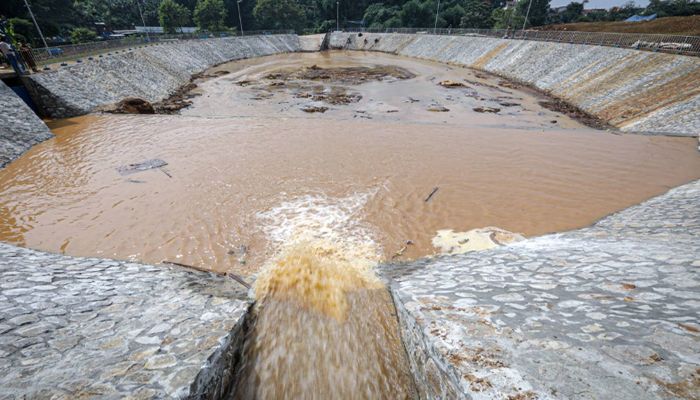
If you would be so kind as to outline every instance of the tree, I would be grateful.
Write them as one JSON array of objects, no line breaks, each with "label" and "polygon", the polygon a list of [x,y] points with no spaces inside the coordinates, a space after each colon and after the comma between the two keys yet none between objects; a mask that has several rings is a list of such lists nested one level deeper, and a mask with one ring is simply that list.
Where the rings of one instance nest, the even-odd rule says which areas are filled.
[{"label": "tree", "polygon": [[200,30],[207,30],[211,32],[217,32],[225,30],[225,21],[227,13],[223,0],[199,0],[195,8],[194,15],[194,20]]},{"label": "tree", "polygon": [[[516,6],[517,13],[522,16],[527,16],[527,22],[526,26],[540,26],[546,24],[550,6],[550,0],[519,0]],[[528,8],[530,9],[528,14]]]},{"label": "tree", "polygon": [[584,6],[583,3],[572,2],[567,5],[565,10],[561,16],[561,20],[565,23],[574,22],[580,18],[583,13]]},{"label": "tree", "polygon": [[407,27],[430,27],[434,24],[433,2],[429,1],[422,3],[417,0],[410,0],[404,4],[402,8],[401,7],[400,15],[403,25]]},{"label": "tree", "polygon": [[189,11],[183,6],[171,0],[163,0],[158,8],[158,13],[160,25],[161,25],[166,33],[175,33],[177,29],[187,24],[189,20]]},{"label": "tree", "polygon": [[491,14],[491,19],[493,22],[493,28],[500,29],[507,29],[516,28],[518,29],[522,27],[524,20],[524,16],[520,15],[515,8],[498,8],[493,10]]},{"label": "tree", "polygon": [[446,27],[459,27],[463,18],[465,14],[465,9],[459,4],[454,4],[454,5],[447,7],[439,13],[440,18],[444,19]]},{"label": "tree", "polygon": [[95,41],[96,37],[96,33],[90,29],[86,28],[77,28],[71,31],[71,42],[74,44]]},{"label": "tree", "polygon": [[304,11],[296,1],[292,0],[257,0],[253,13],[260,27],[267,29],[292,29],[299,31],[305,27],[306,23],[306,17]]},{"label": "tree", "polygon": [[389,27],[385,24],[393,18],[398,20],[400,26],[399,7],[387,7],[382,3],[376,3],[368,6],[364,13],[363,18],[365,25],[372,28],[384,28]]},{"label": "tree", "polygon": [[18,41],[27,43],[31,42],[34,43],[35,32],[35,28],[32,23],[32,22],[26,19],[18,18],[12,18],[8,20],[8,27],[11,32],[14,39]]},{"label": "tree", "polygon": [[490,18],[491,14],[491,6],[482,0],[466,0],[465,5],[465,15],[461,18],[460,27],[465,28],[487,28],[491,26],[492,22]]}]

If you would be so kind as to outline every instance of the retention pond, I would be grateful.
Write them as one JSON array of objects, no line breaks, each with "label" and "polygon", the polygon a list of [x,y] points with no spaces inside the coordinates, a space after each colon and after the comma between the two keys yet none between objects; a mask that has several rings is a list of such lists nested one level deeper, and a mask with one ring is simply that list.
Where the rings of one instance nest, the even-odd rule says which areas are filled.
[{"label": "retention pond", "polygon": [[577,228],[700,177],[696,139],[632,135],[592,128],[580,123],[601,124],[571,111],[564,115],[557,103],[525,87],[468,69],[374,53],[329,52],[272,56],[229,63],[210,69],[164,108],[170,112],[191,102],[176,115],[93,115],[51,122],[56,137],[36,146],[0,172],[0,240],[46,251],[157,263],[168,261],[256,278],[254,288],[258,301],[233,398],[309,397],[411,398],[414,394],[391,300],[372,269],[383,260],[401,261],[459,249],[459,232],[493,226],[530,236]]}]

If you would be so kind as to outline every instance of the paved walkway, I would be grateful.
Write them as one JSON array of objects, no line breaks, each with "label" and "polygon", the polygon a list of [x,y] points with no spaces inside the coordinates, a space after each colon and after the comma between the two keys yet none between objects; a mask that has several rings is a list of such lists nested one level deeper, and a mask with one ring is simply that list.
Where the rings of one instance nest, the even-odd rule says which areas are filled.
[{"label": "paved walkway", "polygon": [[229,279],[195,271],[92,258],[73,258],[24,249],[0,243],[0,399],[8,399],[145,398],[179,397],[204,392],[214,393],[226,379],[222,365],[230,362],[236,340],[242,339],[235,332],[248,306],[246,295],[237,284]]},{"label": "paved walkway", "polygon": [[414,365],[425,378],[424,390],[447,395],[461,392],[475,399],[532,399],[537,398],[604,399],[700,398],[700,180],[672,190],[664,195],[606,218],[589,228],[562,234],[544,236],[498,249],[386,267],[385,274],[393,279],[391,286],[404,327],[404,337]]}]

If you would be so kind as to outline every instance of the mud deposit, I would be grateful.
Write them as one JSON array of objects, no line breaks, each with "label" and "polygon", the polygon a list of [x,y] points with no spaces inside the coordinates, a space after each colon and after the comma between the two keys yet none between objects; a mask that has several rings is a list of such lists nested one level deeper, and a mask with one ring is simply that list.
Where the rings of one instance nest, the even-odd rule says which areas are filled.
[{"label": "mud deposit", "polygon": [[[362,235],[377,245],[378,260],[406,260],[439,252],[432,242],[438,231],[462,232],[491,225],[528,236],[583,227],[606,215],[700,177],[700,162],[695,139],[622,135],[590,129],[563,114],[539,105],[548,98],[495,77],[461,68],[380,54],[334,52],[272,56],[221,65],[196,78],[190,88],[177,94],[192,105],[180,110],[180,115],[98,115],[53,122],[57,137],[37,146],[0,172],[0,240],[69,255],[97,256],[157,263],[166,260],[222,272],[231,271],[245,275],[258,271],[300,227],[323,235],[336,230],[345,241],[352,227],[362,225]],[[122,177],[118,168],[159,159],[168,164]],[[316,106],[325,112],[306,112]],[[426,202],[435,187],[439,190]]]}]

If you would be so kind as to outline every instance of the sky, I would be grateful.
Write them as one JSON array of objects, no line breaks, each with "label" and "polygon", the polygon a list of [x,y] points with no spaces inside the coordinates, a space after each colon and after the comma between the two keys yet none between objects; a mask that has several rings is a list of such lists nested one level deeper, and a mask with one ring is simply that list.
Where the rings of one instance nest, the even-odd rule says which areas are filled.
[{"label": "sky", "polygon": [[[621,6],[629,0],[590,0],[585,6],[586,9],[601,8],[608,9],[615,6]],[[551,0],[550,7],[555,7],[564,6],[573,1],[571,0]],[[634,0],[635,4],[640,7],[644,7],[648,4],[649,0]],[[581,0],[577,1],[581,3]]]}]

